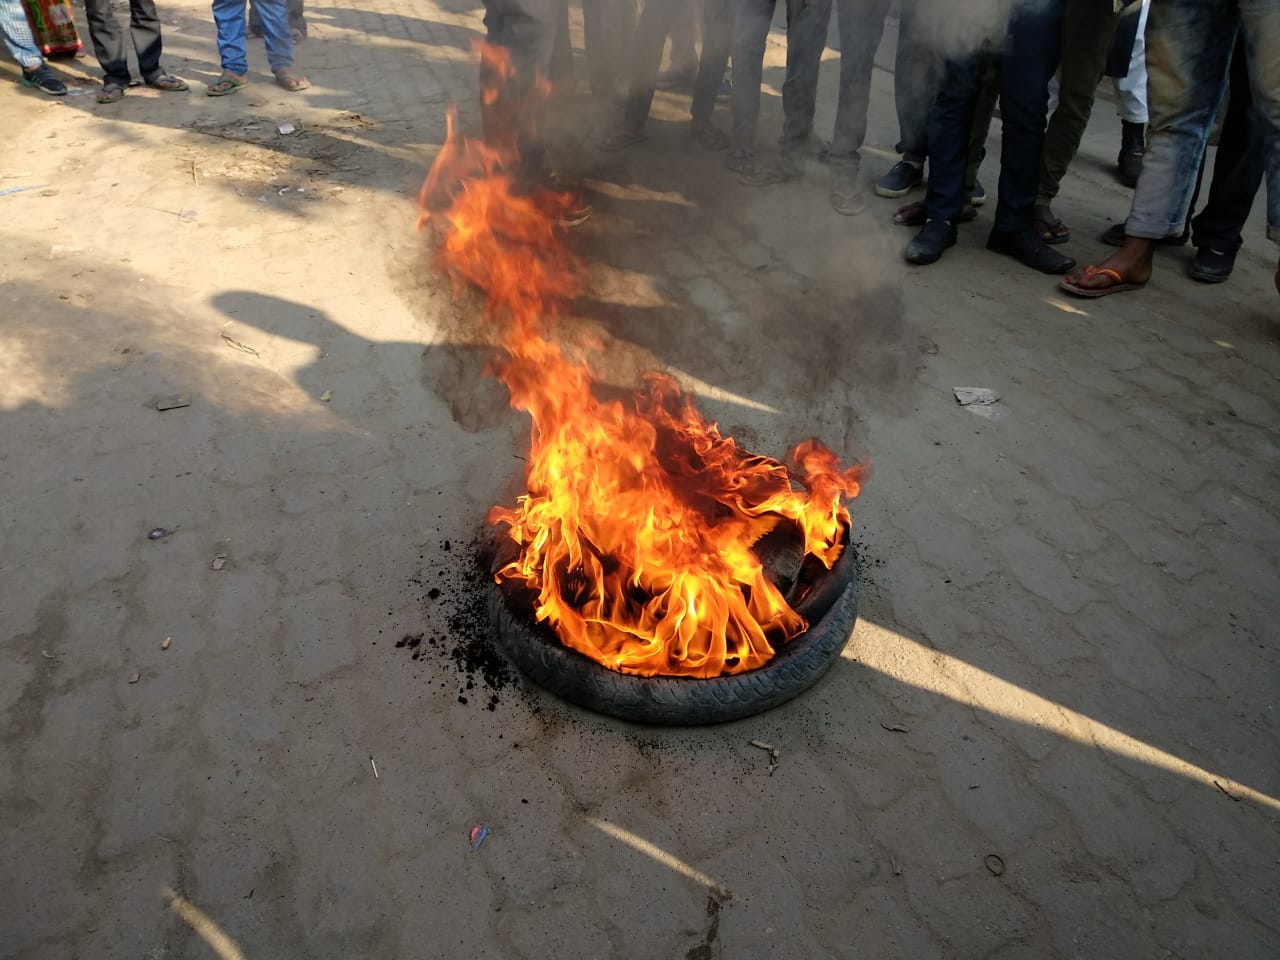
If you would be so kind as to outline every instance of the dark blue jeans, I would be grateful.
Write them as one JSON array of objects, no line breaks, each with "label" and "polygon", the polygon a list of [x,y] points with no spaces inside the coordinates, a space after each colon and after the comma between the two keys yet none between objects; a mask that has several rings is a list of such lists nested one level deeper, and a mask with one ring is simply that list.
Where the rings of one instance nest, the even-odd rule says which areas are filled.
[{"label": "dark blue jeans", "polygon": [[1002,123],[1001,166],[994,229],[1003,232],[1021,232],[1030,228],[1032,206],[1035,201],[1048,104],[1048,83],[1056,70],[1060,51],[1064,0],[1019,4],[1010,18],[1007,37],[999,49],[980,52],[947,62],[938,96],[930,113],[928,142],[930,170],[926,203],[929,218],[957,222],[963,212],[965,171],[973,116],[984,72],[993,57],[997,65]]}]

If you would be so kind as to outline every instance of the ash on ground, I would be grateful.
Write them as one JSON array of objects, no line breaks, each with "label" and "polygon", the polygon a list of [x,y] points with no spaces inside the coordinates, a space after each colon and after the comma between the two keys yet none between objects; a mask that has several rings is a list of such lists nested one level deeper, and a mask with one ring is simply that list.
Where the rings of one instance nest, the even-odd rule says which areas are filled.
[{"label": "ash on ground", "polygon": [[476,541],[464,547],[450,540],[443,540],[435,557],[424,554],[422,574],[410,583],[422,591],[423,627],[422,631],[406,634],[394,646],[409,652],[412,660],[434,662],[439,668],[441,690],[451,691],[456,687],[458,703],[483,705],[490,711],[497,710],[501,692],[516,685],[516,675],[494,643],[487,608],[487,597],[491,586],[488,559]]}]

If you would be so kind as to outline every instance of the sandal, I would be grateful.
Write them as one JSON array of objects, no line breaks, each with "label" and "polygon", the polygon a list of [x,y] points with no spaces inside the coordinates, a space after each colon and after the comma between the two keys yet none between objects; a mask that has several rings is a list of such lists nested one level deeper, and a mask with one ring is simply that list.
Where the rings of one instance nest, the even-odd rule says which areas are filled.
[{"label": "sandal", "polygon": [[610,152],[617,152],[643,142],[647,139],[646,135],[640,130],[628,127],[621,127],[607,133],[600,138],[598,142],[600,149]]},{"label": "sandal", "polygon": [[1088,298],[1098,298],[1115,293],[1143,289],[1147,282],[1134,282],[1126,281],[1122,274],[1115,269],[1090,265],[1086,267],[1078,279],[1087,281],[1100,277],[1106,278],[1110,283],[1105,287],[1084,287],[1069,278],[1064,278],[1060,283],[1061,288],[1077,296]]},{"label": "sandal", "polygon": [[145,81],[147,86],[166,92],[179,92],[189,90],[189,86],[185,81],[178,77],[166,74],[159,74]]},{"label": "sandal", "polygon": [[120,101],[124,96],[126,92],[126,87],[122,84],[116,81],[105,81],[96,97],[96,102],[102,104],[114,103]]},{"label": "sandal", "polygon": [[691,123],[691,136],[699,144],[706,149],[716,151],[727,149],[730,145],[730,137],[709,121]]},{"label": "sandal", "polygon": [[275,78],[278,85],[287,91],[296,92],[309,88],[311,84],[306,77],[295,73],[291,68],[285,67],[275,72]]},{"label": "sandal", "polygon": [[1071,231],[1061,219],[1032,218],[1031,224],[1037,236],[1043,243],[1054,245],[1061,244],[1069,241],[1071,237]]},{"label": "sandal", "polygon": [[[923,226],[929,219],[925,200],[918,200],[900,207],[893,216],[893,222],[899,226],[916,227]],[[966,204],[963,208],[961,215],[956,222],[965,223],[977,218],[977,210],[972,204]]]},{"label": "sandal", "polygon": [[247,76],[240,76],[224,73],[208,85],[207,96],[225,96],[235,92],[247,83]]}]

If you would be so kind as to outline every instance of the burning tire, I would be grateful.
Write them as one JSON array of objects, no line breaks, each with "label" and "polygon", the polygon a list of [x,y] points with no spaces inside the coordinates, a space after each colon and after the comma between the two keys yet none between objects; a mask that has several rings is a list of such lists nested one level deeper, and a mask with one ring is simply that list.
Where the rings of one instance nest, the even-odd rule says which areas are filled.
[{"label": "burning tire", "polygon": [[857,617],[858,595],[857,562],[846,536],[846,546],[830,571],[826,571],[795,608],[809,623],[808,629],[785,643],[763,667],[739,674],[708,679],[669,676],[643,677],[616,672],[563,645],[548,626],[534,621],[527,593],[511,585],[492,584],[488,609],[500,647],[518,668],[534,682],[566,700],[595,711],[628,720],[661,725],[702,725],[736,720],[776,707],[811,687],[827,671],[845,646]]}]

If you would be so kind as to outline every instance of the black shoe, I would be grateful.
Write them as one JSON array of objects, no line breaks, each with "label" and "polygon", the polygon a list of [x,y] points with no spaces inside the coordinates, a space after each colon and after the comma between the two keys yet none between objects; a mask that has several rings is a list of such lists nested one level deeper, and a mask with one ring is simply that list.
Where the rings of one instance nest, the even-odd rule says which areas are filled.
[{"label": "black shoe", "polygon": [[969,200],[970,204],[975,207],[981,206],[985,203],[987,196],[985,189],[980,182],[975,179]]},{"label": "black shoe", "polygon": [[1027,266],[1046,274],[1063,275],[1070,271],[1075,265],[1075,260],[1062,255],[1039,239],[1031,229],[1019,232],[1005,232],[992,229],[987,242],[988,249],[1011,256]]},{"label": "black shoe", "polygon": [[898,198],[905,195],[915,187],[920,184],[923,178],[923,165],[912,163],[904,159],[897,162],[876,184],[875,191],[877,195],[890,198]]},{"label": "black shoe", "polygon": [[67,94],[66,84],[55,75],[45,64],[30,70],[23,68],[21,84],[38,89],[51,96],[63,96]]},{"label": "black shoe", "polygon": [[1117,160],[1119,178],[1125,186],[1134,187],[1141,172],[1145,150],[1145,125],[1122,120],[1122,141]]},{"label": "black shoe", "polygon": [[1214,249],[1207,244],[1198,248],[1196,255],[1188,271],[1191,277],[1204,283],[1220,283],[1228,279],[1233,270],[1236,253]]},{"label": "black shoe", "polygon": [[927,221],[914,238],[907,244],[904,254],[907,261],[919,265],[925,265],[933,263],[940,259],[945,249],[956,244],[957,234],[956,227],[946,220],[931,219]]},{"label": "black shoe", "polygon": [[[1119,247],[1123,245],[1127,237],[1124,223],[1117,223],[1108,228],[1101,236],[1102,242],[1110,246]],[[1190,237],[1190,229],[1186,229],[1180,234],[1158,239],[1154,241],[1158,246],[1180,246],[1185,245]]]}]

